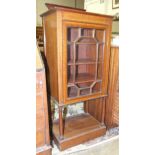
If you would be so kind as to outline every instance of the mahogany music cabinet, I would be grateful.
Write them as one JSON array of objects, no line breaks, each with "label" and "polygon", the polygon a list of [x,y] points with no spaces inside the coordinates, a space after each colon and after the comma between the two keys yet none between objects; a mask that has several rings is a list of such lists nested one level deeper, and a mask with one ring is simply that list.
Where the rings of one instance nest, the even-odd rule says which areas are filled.
[{"label": "mahogany music cabinet", "polygon": [[[58,105],[59,111],[59,119],[53,121],[53,133],[55,142],[61,150],[65,149],[84,142],[91,139],[104,135],[106,131],[106,127],[104,123],[105,105],[105,98],[107,95],[109,66],[110,48],[111,36],[112,16],[103,15],[85,12],[85,10],[55,7],[41,15],[43,20],[44,40],[44,50],[47,61],[49,72],[48,76],[49,80],[50,93],[51,99],[55,101]],[[97,112],[100,117],[99,121],[89,113],[86,108],[85,113],[70,117],[66,118],[63,117],[63,108],[70,104],[74,104],[78,102],[83,102],[85,103],[89,101],[93,104],[97,104],[101,108]]]}]

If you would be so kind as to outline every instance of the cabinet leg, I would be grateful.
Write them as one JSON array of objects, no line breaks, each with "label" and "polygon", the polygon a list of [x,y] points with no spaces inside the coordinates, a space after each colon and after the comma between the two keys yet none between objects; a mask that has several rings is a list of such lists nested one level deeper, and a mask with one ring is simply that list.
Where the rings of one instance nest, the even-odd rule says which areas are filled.
[{"label": "cabinet leg", "polygon": [[84,104],[84,109],[85,113],[89,113],[89,108],[88,105],[89,107],[89,102],[87,101],[85,101]]},{"label": "cabinet leg", "polygon": [[101,98],[100,101],[102,104],[102,110],[101,121],[101,125],[104,125],[105,115],[105,99],[103,98]]},{"label": "cabinet leg", "polygon": [[63,136],[63,123],[62,110],[63,107],[61,106],[59,106],[59,131],[60,139],[61,141],[64,137]]}]

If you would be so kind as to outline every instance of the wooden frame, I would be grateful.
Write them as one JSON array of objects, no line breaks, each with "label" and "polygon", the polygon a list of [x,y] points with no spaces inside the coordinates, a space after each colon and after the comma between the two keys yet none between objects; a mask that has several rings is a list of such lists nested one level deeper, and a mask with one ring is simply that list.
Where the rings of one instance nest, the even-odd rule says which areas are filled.
[{"label": "wooden frame", "polygon": [[112,9],[116,9],[119,8],[119,0],[112,0]]}]

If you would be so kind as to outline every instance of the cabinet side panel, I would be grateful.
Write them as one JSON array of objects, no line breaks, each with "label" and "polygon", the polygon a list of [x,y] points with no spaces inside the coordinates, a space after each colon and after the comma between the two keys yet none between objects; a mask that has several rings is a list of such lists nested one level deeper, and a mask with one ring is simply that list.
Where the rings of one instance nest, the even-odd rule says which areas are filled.
[{"label": "cabinet side panel", "polygon": [[47,16],[44,16],[43,18],[44,36],[44,46],[47,63],[47,72],[48,86],[50,87],[49,90],[50,91],[49,94],[57,100],[58,100],[58,73],[57,56],[57,23],[56,14],[54,11],[53,13]]},{"label": "cabinet side panel", "polygon": [[117,47],[111,47],[110,65],[109,81],[108,94],[109,94],[106,100],[106,113],[105,122],[107,127],[110,128],[114,126],[115,126],[116,123],[118,126],[118,109],[119,103],[118,103],[119,101],[118,96],[119,98],[118,89],[118,80],[119,64],[119,48]]},{"label": "cabinet side panel", "polygon": [[62,79],[63,81],[62,75],[63,77],[62,73],[63,69],[61,68],[63,68],[63,64],[62,60],[63,62],[62,55],[62,12],[60,11],[58,11],[56,12],[57,16],[57,56],[58,72],[58,89],[59,99],[59,103],[63,103],[63,92],[61,92],[65,89],[63,87],[63,83]]},{"label": "cabinet side panel", "polygon": [[114,97],[114,101],[113,110],[112,114],[113,126],[119,126],[119,79],[117,79],[116,88],[115,94]]}]

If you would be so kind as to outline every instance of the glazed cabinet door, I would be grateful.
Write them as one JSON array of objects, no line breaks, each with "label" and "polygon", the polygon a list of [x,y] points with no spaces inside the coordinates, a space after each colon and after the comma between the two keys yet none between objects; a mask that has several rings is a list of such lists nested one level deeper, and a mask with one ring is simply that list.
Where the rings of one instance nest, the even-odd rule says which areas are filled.
[{"label": "glazed cabinet door", "polygon": [[110,30],[109,30],[107,25],[89,24],[74,22],[64,21],[63,24],[63,73],[64,97],[64,104],[82,101],[98,97],[102,97],[107,95],[107,87],[109,63],[109,38],[108,38]]}]

